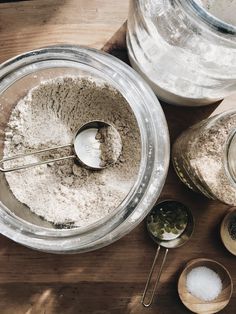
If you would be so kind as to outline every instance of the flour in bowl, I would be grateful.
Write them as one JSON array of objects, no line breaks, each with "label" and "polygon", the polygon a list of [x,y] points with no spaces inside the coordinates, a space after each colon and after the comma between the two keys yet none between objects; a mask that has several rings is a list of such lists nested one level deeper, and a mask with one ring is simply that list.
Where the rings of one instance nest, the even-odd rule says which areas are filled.
[{"label": "flour in bowl", "polygon": [[[139,129],[135,118],[128,104],[122,95],[112,87],[99,82],[88,79],[82,79],[70,77],[66,77],[45,81],[33,89],[20,101],[16,105],[12,112],[6,131],[6,136],[4,150],[4,158],[21,153],[72,143],[74,134],[82,125],[92,120],[101,120],[111,124],[118,130],[122,141],[122,151],[117,163],[101,171],[88,170],[76,164],[74,160],[67,160],[39,166],[5,174],[10,188],[17,199],[28,206],[31,211],[56,225],[73,226],[86,226],[104,217],[116,209],[128,193],[135,181],[139,169],[141,146]],[[66,148],[59,152],[35,156],[27,157],[27,162],[35,162],[49,158],[63,156],[69,152]],[[10,165],[16,165],[16,161],[12,161]]]}]

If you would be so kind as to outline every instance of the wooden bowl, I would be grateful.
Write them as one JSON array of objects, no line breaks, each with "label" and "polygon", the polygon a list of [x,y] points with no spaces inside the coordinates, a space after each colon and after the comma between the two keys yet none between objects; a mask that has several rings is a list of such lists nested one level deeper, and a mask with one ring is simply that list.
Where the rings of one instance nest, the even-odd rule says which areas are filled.
[{"label": "wooden bowl", "polygon": [[236,207],[233,207],[229,209],[228,213],[227,213],[222,221],[220,231],[221,238],[223,243],[227,250],[233,254],[234,255],[236,255],[236,240],[233,240],[230,235],[228,229],[228,225],[230,220],[233,215],[236,216]]},{"label": "wooden bowl", "polygon": [[[225,267],[219,263],[213,260],[201,258],[199,259],[195,259],[187,263],[186,267],[181,274],[179,278],[178,285],[178,292],[181,300],[184,305],[190,310],[195,313],[207,314],[216,313],[223,309],[229,302],[233,291],[233,285],[231,277],[229,273]],[[217,273],[220,277],[223,285],[221,294],[214,300],[212,301],[203,301],[195,297],[187,291],[186,282],[186,276],[193,268],[201,266],[205,266],[211,269]]]}]

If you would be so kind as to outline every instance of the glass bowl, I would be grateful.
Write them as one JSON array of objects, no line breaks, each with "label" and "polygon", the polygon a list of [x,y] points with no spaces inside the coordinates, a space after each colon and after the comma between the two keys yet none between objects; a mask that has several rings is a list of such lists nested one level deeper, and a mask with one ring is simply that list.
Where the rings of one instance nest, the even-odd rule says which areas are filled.
[{"label": "glass bowl", "polygon": [[2,234],[15,241],[28,247],[42,251],[56,253],[74,253],[94,250],[109,244],[125,235],[141,222],[155,203],[162,189],[167,173],[169,162],[169,135],[165,118],[159,102],[150,88],[138,74],[124,63],[112,56],[97,50],[76,46],[53,46],[28,52],[7,61],[0,66],[0,158],[3,158],[4,131],[9,119],[12,110],[20,98],[26,95],[29,90],[45,80],[67,75],[68,76],[91,77],[101,79],[120,91],[130,106],[136,118],[139,127],[141,139],[141,158],[139,170],[136,181],[124,200],[114,212],[93,224],[88,226],[69,229],[57,229],[51,224],[45,221],[33,213],[15,198],[10,189],[3,173],[0,173],[0,229]]}]

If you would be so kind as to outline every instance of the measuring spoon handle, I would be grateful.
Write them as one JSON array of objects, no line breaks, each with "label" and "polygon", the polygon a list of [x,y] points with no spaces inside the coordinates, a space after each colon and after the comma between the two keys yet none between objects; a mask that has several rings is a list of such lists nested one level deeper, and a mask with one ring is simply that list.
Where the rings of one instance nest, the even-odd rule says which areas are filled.
[{"label": "measuring spoon handle", "polygon": [[27,156],[31,156],[40,154],[42,153],[60,149],[73,146],[71,145],[73,144],[66,144],[68,145],[63,145],[45,149],[34,151],[26,153],[20,154],[2,159],[1,161],[0,159],[0,171],[3,172],[10,172],[14,171],[28,168],[44,164],[52,163],[53,162],[77,157],[74,155],[75,154],[62,157],[54,158],[43,161],[25,164],[18,166],[14,167],[10,167],[6,168],[2,165],[6,162],[23,158]]},{"label": "measuring spoon handle", "polygon": [[165,251],[161,265],[159,270],[157,276],[152,292],[150,292],[151,294],[151,296],[148,302],[145,302],[145,301],[149,287],[152,277],[159,254],[161,247],[159,244],[153,262],[146,284],[143,294],[141,302],[144,307],[149,307],[152,303],[156,289],[158,285],[166,259],[168,253],[168,249],[166,247]]}]

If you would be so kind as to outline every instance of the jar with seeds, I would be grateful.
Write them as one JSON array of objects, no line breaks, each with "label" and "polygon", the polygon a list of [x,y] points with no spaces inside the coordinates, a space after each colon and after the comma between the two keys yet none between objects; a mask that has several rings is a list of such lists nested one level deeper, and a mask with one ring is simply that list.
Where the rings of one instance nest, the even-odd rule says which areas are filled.
[{"label": "jar with seeds", "polygon": [[178,137],[173,146],[172,159],[175,170],[180,179],[192,190],[202,193],[209,198],[213,199],[217,199],[227,204],[234,205],[236,204],[236,120],[236,110],[231,110],[219,114],[204,120],[185,131]]}]

